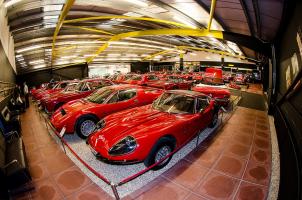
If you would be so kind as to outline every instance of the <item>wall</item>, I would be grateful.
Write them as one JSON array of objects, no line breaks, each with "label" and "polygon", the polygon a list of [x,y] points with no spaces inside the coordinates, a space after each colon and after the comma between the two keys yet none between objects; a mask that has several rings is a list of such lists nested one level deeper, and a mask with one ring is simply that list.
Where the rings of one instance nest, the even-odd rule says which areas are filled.
[{"label": "wall", "polygon": [[141,73],[145,73],[150,71],[149,66],[150,68],[150,63],[148,62],[135,62],[131,63],[131,72],[136,72],[140,71]]},{"label": "wall", "polygon": [[75,79],[79,79],[88,77],[88,68],[87,64],[79,64],[81,65],[76,65],[65,67],[60,69],[56,69],[52,71],[50,69],[27,73],[28,74],[21,74],[17,76],[17,82],[22,84],[25,80],[29,86],[37,86],[43,83],[48,82],[52,79],[59,80]]},{"label": "wall", "polygon": [[3,0],[0,0],[0,25],[1,29],[0,34],[0,40],[5,53],[10,63],[14,70],[15,72],[16,70],[15,62],[14,45],[14,40],[9,31],[9,29],[7,17],[7,11],[3,4]]},{"label": "wall", "polygon": [[[277,73],[277,86],[276,90],[277,94],[277,102],[274,113],[276,130],[278,138],[280,154],[281,170],[279,199],[301,199],[302,195],[301,191],[302,185],[302,129],[302,89],[301,85],[302,77],[301,69],[302,63],[302,19],[302,3],[297,1],[296,5],[290,4],[289,0],[287,9],[289,14],[286,22],[286,26],[280,29],[284,31],[276,41]],[[296,37],[298,32],[301,33],[300,37]],[[298,80],[300,80],[300,84],[296,85]],[[301,45],[301,49],[299,49],[299,42]]]}]

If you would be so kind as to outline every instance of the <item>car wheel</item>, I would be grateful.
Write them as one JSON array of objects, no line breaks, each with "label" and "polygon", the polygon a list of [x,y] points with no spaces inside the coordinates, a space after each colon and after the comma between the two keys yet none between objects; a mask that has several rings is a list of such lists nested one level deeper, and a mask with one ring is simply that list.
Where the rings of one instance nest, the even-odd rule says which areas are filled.
[{"label": "car wheel", "polygon": [[98,120],[95,117],[91,116],[84,116],[79,119],[76,124],[76,132],[79,137],[83,139],[85,139],[95,130],[96,124]]},{"label": "car wheel", "polygon": [[218,122],[218,112],[214,112],[213,115],[213,117],[211,123],[209,124],[209,128],[214,128]]},{"label": "car wheel", "polygon": [[[164,137],[160,139],[159,140],[153,147],[149,155],[144,162],[145,166],[148,167],[160,161],[161,160],[173,151],[175,146],[174,142],[172,139],[165,137]],[[172,157],[172,154],[171,156],[167,158],[159,164],[153,167],[152,170],[158,170],[164,167],[168,164]]]}]

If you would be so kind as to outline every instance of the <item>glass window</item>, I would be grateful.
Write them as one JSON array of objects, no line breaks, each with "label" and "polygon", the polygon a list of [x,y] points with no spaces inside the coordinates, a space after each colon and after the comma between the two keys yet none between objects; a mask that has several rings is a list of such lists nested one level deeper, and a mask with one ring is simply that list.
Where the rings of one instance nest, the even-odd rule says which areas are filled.
[{"label": "glass window", "polygon": [[118,93],[115,93],[110,99],[108,102],[109,103],[116,103],[118,100]]},{"label": "glass window", "polygon": [[209,104],[209,99],[206,97],[199,97],[197,101],[196,111],[199,112],[200,112],[207,108]]},{"label": "glass window", "polygon": [[64,88],[69,84],[65,82],[63,83],[61,83],[60,88]]},{"label": "glass window", "polygon": [[194,113],[194,97],[188,96],[182,94],[164,93],[161,97],[154,102],[153,107],[158,110],[165,112],[180,114],[184,114],[187,113],[191,114]]},{"label": "glass window", "polygon": [[105,102],[114,91],[115,90],[107,89],[103,89],[99,90],[95,92],[86,98],[86,100],[90,101],[91,102],[100,104]]},{"label": "glass window", "polygon": [[130,99],[134,97],[135,95],[136,97],[136,90],[128,90],[124,91],[120,91],[118,95],[118,101],[125,101]]},{"label": "glass window", "polygon": [[150,80],[159,80],[159,78],[158,77],[154,75],[151,75],[147,78]]}]

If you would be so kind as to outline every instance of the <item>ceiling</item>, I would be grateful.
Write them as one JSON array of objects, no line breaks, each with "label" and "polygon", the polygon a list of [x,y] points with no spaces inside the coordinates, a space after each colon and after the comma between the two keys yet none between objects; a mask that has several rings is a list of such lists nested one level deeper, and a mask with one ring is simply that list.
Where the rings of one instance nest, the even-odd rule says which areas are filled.
[{"label": "ceiling", "polygon": [[[176,46],[188,46],[228,52],[234,55],[243,55],[250,57],[257,58],[255,52],[232,43],[210,37],[199,37],[168,35],[162,35],[135,37],[130,37],[110,43],[108,48],[96,55],[96,51],[114,35],[129,32],[154,29],[179,28],[206,28],[209,20],[209,13],[211,5],[211,0],[76,0],[69,11],[56,39],[54,48],[52,53],[53,37],[58,20],[66,0],[5,0],[4,4],[7,9],[8,24],[15,42],[16,65],[18,73],[22,73],[46,68],[84,62],[91,59],[91,64],[118,61],[126,62],[133,61],[139,61],[146,57],[159,52],[166,51],[169,53],[155,56],[153,60],[161,60],[167,57],[179,55]],[[254,36],[262,40],[269,41],[273,40],[279,28],[284,6],[284,0],[217,0],[214,17],[211,30],[227,31]],[[146,17],[160,20],[149,21],[123,17]],[[109,16],[105,19],[90,19],[99,16]],[[79,18],[91,18],[87,20],[69,21]]]}]

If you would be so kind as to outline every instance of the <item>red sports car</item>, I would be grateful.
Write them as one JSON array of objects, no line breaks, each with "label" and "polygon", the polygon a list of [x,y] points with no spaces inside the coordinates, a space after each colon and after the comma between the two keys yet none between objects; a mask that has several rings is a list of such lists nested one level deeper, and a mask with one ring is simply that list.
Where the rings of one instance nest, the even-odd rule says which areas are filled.
[{"label": "red sports car", "polygon": [[113,84],[110,80],[102,79],[88,79],[82,81],[78,83],[74,90],[70,91],[63,91],[53,95],[48,98],[43,99],[43,101],[41,101],[41,105],[44,107],[46,112],[51,113],[60,107],[64,104],[72,100],[77,100],[75,99],[83,98],[89,95],[94,91],[102,87],[108,86]]},{"label": "red sports car", "polygon": [[59,131],[64,127],[66,128],[66,132],[71,133],[75,131],[81,138],[85,138],[95,129],[95,125],[99,120],[112,113],[134,107],[150,104],[164,91],[156,89],[138,86],[128,85],[115,85],[102,88],[86,98],[69,102],[55,112],[51,118],[51,122],[55,128]]},{"label": "red sports car", "polygon": [[180,89],[189,90],[192,86],[192,81],[188,81],[184,80],[181,78],[177,76],[169,76],[165,79],[167,80],[161,80],[150,82],[147,85],[151,87],[160,88],[167,90],[176,89]]},{"label": "red sports car", "polygon": [[237,84],[242,84],[242,85],[246,84],[246,79],[244,74],[240,73],[236,74],[236,75],[234,79],[234,82]]},{"label": "red sports car", "polygon": [[36,99],[36,97],[39,93],[44,92],[47,90],[54,88],[54,86],[57,84],[55,83],[48,83],[43,87],[39,87],[41,88],[33,90],[32,89],[31,94],[34,99]]},{"label": "red sports car", "polygon": [[45,90],[39,93],[35,96],[36,100],[40,100],[47,95],[54,93],[56,93],[64,90],[64,88],[70,83],[74,81],[68,80],[66,81],[61,81],[56,84],[53,88]]},{"label": "red sports car", "polygon": [[143,86],[147,86],[147,85],[157,81],[160,79],[155,75],[153,74],[142,74],[144,75],[137,74],[139,75],[134,75],[125,81],[123,82],[129,84],[134,84]]},{"label": "red sports car", "polygon": [[154,170],[162,168],[170,161],[171,157],[164,160],[163,159],[175,149],[190,141],[199,131],[208,127],[214,127],[218,120],[218,108],[215,103],[210,97],[198,92],[182,90],[172,90],[164,93],[151,105],[135,108],[119,112],[108,116],[101,120],[95,132],[90,135],[88,142],[94,155],[98,158],[104,161],[116,163],[132,163],[144,161],[144,163],[147,167],[162,160],[162,162],[154,168]]},{"label": "red sports car", "polygon": [[203,82],[213,84],[222,84],[223,82],[222,69],[216,68],[206,68],[206,70],[204,74],[203,81]]},{"label": "red sports car", "polygon": [[195,91],[200,92],[214,98],[219,106],[228,106],[230,99],[231,94],[230,92],[225,85],[212,85],[200,84],[195,85],[197,86],[192,87],[192,90]]}]

